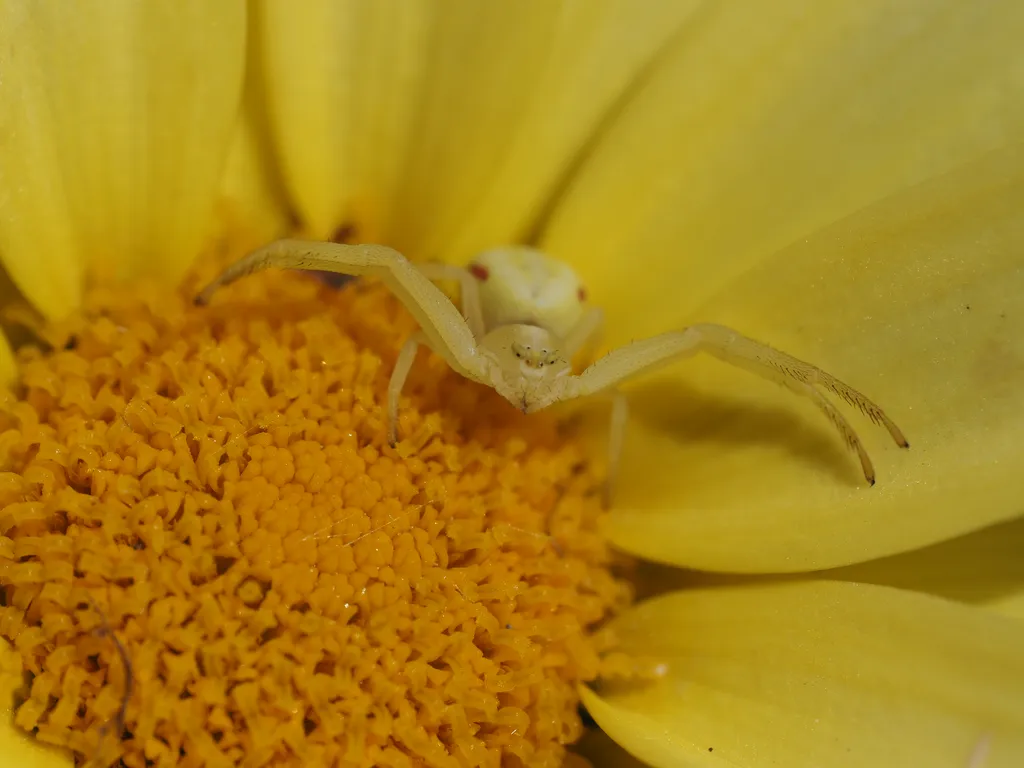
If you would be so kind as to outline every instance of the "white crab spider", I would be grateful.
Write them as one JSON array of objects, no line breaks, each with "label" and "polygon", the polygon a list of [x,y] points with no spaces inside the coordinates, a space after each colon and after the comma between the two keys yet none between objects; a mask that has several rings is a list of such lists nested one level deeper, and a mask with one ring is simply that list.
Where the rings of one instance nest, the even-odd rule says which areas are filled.
[{"label": "white crab spider", "polygon": [[[196,304],[206,304],[217,289],[253,272],[272,267],[322,271],[380,278],[416,318],[421,329],[407,340],[399,355],[388,387],[388,426],[391,445],[396,443],[398,400],[420,344],[430,347],[462,376],[488,386],[526,414],[559,402],[614,389],[619,383],[701,350],[775,381],[812,400],[822,410],[860,460],[866,481],[875,484],[874,467],[854,429],[818,386],[830,391],[887,429],[899,447],[909,447],[901,431],[872,401],[826,372],[718,324],[700,324],[663,334],[614,350],[574,376],[569,361],[601,329],[602,311],[586,307],[584,289],[570,267],[528,247],[507,247],[482,253],[467,269],[435,264],[413,264],[398,252],[385,246],[280,240],[250,254],[229,267],[196,296]],[[625,398],[615,394],[609,443],[609,485],[618,463],[627,417]],[[460,281],[462,313],[432,281],[446,279]]]}]

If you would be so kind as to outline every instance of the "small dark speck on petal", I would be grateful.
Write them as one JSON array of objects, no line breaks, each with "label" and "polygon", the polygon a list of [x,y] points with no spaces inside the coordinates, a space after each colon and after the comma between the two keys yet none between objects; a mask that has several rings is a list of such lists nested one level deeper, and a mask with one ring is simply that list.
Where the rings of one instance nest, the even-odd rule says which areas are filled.
[{"label": "small dark speck on petal", "polygon": [[69,336],[64,345],[64,350],[70,351],[76,349],[78,345],[79,341],[76,335]]}]

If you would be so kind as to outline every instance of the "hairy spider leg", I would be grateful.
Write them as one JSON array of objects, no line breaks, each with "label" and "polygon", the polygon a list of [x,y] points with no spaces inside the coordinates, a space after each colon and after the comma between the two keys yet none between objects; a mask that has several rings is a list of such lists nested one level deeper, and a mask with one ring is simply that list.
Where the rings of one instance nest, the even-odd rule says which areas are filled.
[{"label": "hairy spider leg", "polygon": [[606,507],[610,507],[617,484],[618,474],[628,421],[629,413],[629,406],[625,395],[617,389],[612,389],[611,394],[612,400],[609,424],[607,455],[608,463],[604,494],[604,502]]},{"label": "hairy spider leg", "polygon": [[[604,504],[610,506],[616,484],[629,416],[629,405],[625,395],[613,386],[609,391],[611,403],[607,441],[607,472],[604,491]],[[567,359],[572,359],[582,350],[595,344],[603,331],[604,321],[604,313],[600,308],[589,307],[577,322],[563,341],[562,350]]]},{"label": "hairy spider leg", "polygon": [[475,381],[485,382],[486,366],[477,352],[477,342],[466,320],[446,295],[422,272],[398,252],[388,247],[376,245],[346,245],[337,243],[294,240],[280,240],[253,252],[230,266],[195,297],[196,304],[206,304],[218,289],[254,272],[272,268],[324,271],[357,276],[369,276],[381,279],[416,319],[429,345],[458,373]]},{"label": "hairy spider leg", "polygon": [[468,269],[452,265],[433,263],[417,263],[416,268],[429,279],[435,281],[445,280],[458,282],[460,287],[460,301],[462,313],[473,335],[478,343],[486,333],[478,281]]},{"label": "hairy spider leg", "polygon": [[399,353],[388,385],[387,396],[387,420],[388,440],[390,447],[396,447],[398,436],[397,428],[398,424],[398,408],[400,396],[418,351],[420,345],[426,341],[422,333],[416,332],[407,339]]},{"label": "hairy spider leg", "polygon": [[[415,266],[427,278],[435,281],[446,280],[458,282],[460,286],[460,296],[461,312],[477,342],[485,335],[486,330],[483,317],[478,282],[469,270],[457,266],[433,263],[420,263]],[[427,338],[422,332],[416,332],[407,339],[399,353],[389,382],[387,394],[387,417],[388,442],[391,447],[396,447],[398,437],[398,408],[400,396],[421,344],[429,346]]]},{"label": "hairy spider leg", "polygon": [[866,480],[873,485],[875,481],[874,469],[858,436],[843,416],[814,386],[819,386],[832,392],[863,413],[874,423],[885,427],[898,446],[905,448],[910,446],[901,431],[878,406],[862,394],[819,368],[745,336],[727,327],[715,324],[697,324],[679,331],[666,333],[616,349],[590,366],[579,375],[568,380],[559,400],[589,395],[609,389],[624,381],[660,368],[678,359],[704,351],[732,365],[741,367],[808,397],[822,410],[842,436],[847,445],[858,453]]},{"label": "hairy spider leg", "polygon": [[600,308],[590,307],[584,313],[561,342],[561,351],[568,360],[572,360],[579,352],[595,343],[603,330],[604,320],[604,313]]}]

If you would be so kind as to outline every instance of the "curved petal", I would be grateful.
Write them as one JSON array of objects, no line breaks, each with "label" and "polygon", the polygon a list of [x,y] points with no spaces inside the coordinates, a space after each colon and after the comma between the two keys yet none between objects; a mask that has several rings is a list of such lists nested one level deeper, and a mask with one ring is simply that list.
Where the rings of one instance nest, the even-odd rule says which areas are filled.
[{"label": "curved petal", "polygon": [[1019,587],[1015,592],[1002,594],[994,598],[987,602],[987,607],[999,613],[1017,620],[1024,620],[1024,588]]},{"label": "curved petal", "polygon": [[844,379],[880,403],[910,438],[910,451],[900,451],[886,434],[855,412],[850,415],[878,469],[878,484],[869,488],[836,432],[809,401],[739,370],[701,356],[633,390],[634,428],[626,442],[619,508],[609,516],[606,531],[616,544],[643,557],[705,570],[752,573],[817,570],[893,554],[941,541],[1021,514],[1020,474],[1024,468],[1024,336],[1019,332],[1024,311],[1024,146],[996,153],[961,170],[892,197],[777,254],[731,286],[690,320],[720,322],[761,338]]},{"label": "curved petal", "polygon": [[282,189],[274,175],[274,169],[263,141],[258,123],[251,115],[247,114],[238,122],[229,150],[217,206],[217,236],[224,246],[239,256],[287,233],[292,224]]},{"label": "curved petal", "polygon": [[422,57],[428,34],[430,4],[386,0],[370,3],[347,0],[310,0],[298,6],[288,0],[265,0],[257,5],[254,43],[259,49],[270,132],[286,188],[309,236],[327,239],[342,225],[357,220],[360,240],[375,241],[381,239],[380,220],[397,187],[406,145],[414,124],[415,99],[423,76]]},{"label": "curved petal", "polygon": [[[241,111],[230,145],[223,174],[217,209],[218,235],[225,248],[238,255],[286,234],[293,225],[283,181],[276,166],[268,122],[261,56],[258,46],[251,44],[246,49],[246,75]],[[254,13],[248,20],[250,40],[259,33],[259,22]]]},{"label": "curved petal", "polygon": [[651,766],[750,766],[903,768],[914,764],[934,768],[1010,768],[1024,763],[1024,625],[979,609],[891,588],[826,581],[798,581],[794,583],[675,592],[637,606],[612,624],[626,652],[656,658],[666,664],[667,674],[652,684],[603,683],[597,692],[583,688],[583,701],[596,722],[618,742]]},{"label": "curved petal", "polygon": [[925,548],[829,571],[819,575],[832,579],[887,585],[930,594],[986,607],[1011,616],[1024,618],[1024,517]]},{"label": "curved petal", "polygon": [[47,746],[28,735],[14,725],[13,719],[15,694],[23,685],[21,661],[19,656],[7,640],[0,638],[0,724],[0,753],[3,757],[3,765],[21,768],[71,768],[74,764],[71,756],[55,748]]},{"label": "curved petal", "polygon": [[613,338],[620,341],[661,331],[678,319],[678,307],[695,308],[752,264],[801,237],[907,185],[940,174],[1020,135],[1024,124],[1024,5],[1016,0],[977,3],[937,0],[778,0],[768,3],[708,3],[596,148],[559,206],[542,241],[548,251],[576,262],[588,282],[591,295],[615,317]]},{"label": "curved petal", "polygon": [[57,316],[79,300],[83,271],[88,267],[120,277],[149,272],[167,278],[177,277],[195,256],[205,237],[241,88],[246,7],[239,1],[210,4],[201,0],[158,0],[141,4],[124,0],[85,5],[6,1],[0,4],[0,123],[3,142],[0,157],[0,252],[16,284],[46,315]]},{"label": "curved petal", "polygon": [[456,259],[472,250],[522,237],[607,111],[699,2],[637,4],[626,0],[595,0],[585,3],[453,0],[442,4],[392,2],[372,3],[320,1],[296,6],[283,0],[270,0],[262,6],[262,38],[271,121],[284,174],[295,204],[311,232],[322,238],[344,223],[354,224],[361,240],[385,240],[411,255]]}]

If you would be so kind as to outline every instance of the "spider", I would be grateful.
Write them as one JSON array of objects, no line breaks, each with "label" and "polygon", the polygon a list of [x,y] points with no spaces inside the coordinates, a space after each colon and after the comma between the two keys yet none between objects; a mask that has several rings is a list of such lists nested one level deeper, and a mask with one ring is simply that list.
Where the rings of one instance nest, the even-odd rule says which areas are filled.
[{"label": "spider", "polygon": [[[867,415],[874,423],[885,427],[899,447],[909,447],[904,435],[875,403],[825,371],[719,324],[699,324],[661,334],[614,350],[574,375],[570,359],[597,337],[603,323],[602,310],[586,305],[586,292],[571,267],[527,246],[508,246],[482,253],[466,268],[437,264],[413,264],[397,251],[381,245],[354,245],[285,239],[269,244],[231,265],[195,297],[195,304],[206,305],[216,290],[244,276],[268,268],[311,270],[380,278],[413,315],[421,327],[405,343],[398,356],[387,390],[388,442],[396,446],[399,397],[421,344],[430,348],[462,376],[490,387],[524,413],[536,412],[555,403],[604,392],[612,392],[606,500],[610,494],[621,452],[628,413],[626,400],[617,389],[617,384],[701,351],[772,380],[809,399],[824,413],[859,459],[867,483],[875,485],[875,469],[861,441],[845,417],[818,387],[828,390]],[[433,281],[456,280],[461,286],[461,312]]]}]

